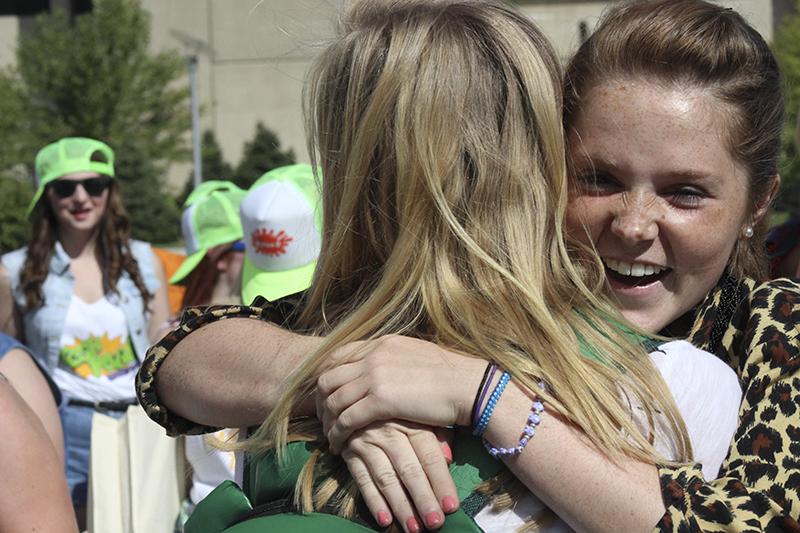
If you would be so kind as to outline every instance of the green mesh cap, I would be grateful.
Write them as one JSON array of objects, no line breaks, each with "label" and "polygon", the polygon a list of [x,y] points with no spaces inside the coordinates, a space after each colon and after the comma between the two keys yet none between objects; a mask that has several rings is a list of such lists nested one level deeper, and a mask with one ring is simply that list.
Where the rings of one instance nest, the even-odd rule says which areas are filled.
[{"label": "green mesh cap", "polygon": [[78,172],[94,172],[111,177],[115,177],[114,164],[114,153],[110,147],[104,143],[95,139],[80,137],[67,137],[43,147],[37,154],[35,161],[35,170],[38,181],[38,188],[28,208],[29,215],[41,197],[47,185],[53,181],[65,175]]},{"label": "green mesh cap", "polygon": [[245,255],[242,274],[242,293],[243,303],[250,304],[256,296],[260,295],[271,301],[308,289],[311,284],[321,246],[322,208],[319,191],[312,167],[306,164],[297,164],[270,170],[253,184],[242,203],[240,210],[245,236]]},{"label": "green mesh cap", "polygon": [[245,192],[231,181],[225,180],[208,180],[202,182],[194,188],[185,201],[183,207],[187,208],[199,200],[207,196],[214,191],[236,191]]},{"label": "green mesh cap", "polygon": [[205,182],[188,197],[182,217],[182,231],[186,246],[187,257],[169,280],[172,284],[181,283],[197,266],[210,248],[223,244],[231,243],[242,239],[243,233],[242,226],[239,216],[239,206],[246,192],[230,182],[209,180]]}]

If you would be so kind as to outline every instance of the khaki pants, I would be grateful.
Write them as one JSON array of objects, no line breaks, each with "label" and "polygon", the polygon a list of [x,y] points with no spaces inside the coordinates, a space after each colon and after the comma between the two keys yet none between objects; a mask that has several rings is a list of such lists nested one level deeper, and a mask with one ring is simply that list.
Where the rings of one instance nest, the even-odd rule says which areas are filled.
[{"label": "khaki pants", "polygon": [[183,471],[183,450],[177,446],[177,440],[166,436],[164,430],[148,418],[140,406],[130,406],[123,418],[117,419],[95,412],[92,422],[91,449],[87,519],[89,533],[172,533],[175,522],[185,490],[185,479]]}]

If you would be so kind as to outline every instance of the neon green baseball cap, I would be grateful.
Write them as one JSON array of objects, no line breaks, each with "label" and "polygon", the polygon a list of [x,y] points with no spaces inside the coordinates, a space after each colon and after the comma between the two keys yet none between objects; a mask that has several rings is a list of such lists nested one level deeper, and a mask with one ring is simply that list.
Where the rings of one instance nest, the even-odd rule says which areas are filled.
[{"label": "neon green baseball cap", "polygon": [[38,181],[38,188],[28,208],[27,212],[28,216],[41,197],[47,185],[53,181],[65,175],[77,172],[92,172],[111,177],[115,177],[114,164],[114,154],[111,148],[103,142],[94,139],[82,137],[66,137],[44,147],[37,154],[35,160],[35,170]]},{"label": "neon green baseball cap", "polygon": [[242,276],[242,301],[249,305],[256,296],[260,295],[271,301],[305,290],[310,287],[321,245],[322,211],[319,191],[311,165],[297,164],[274,169],[266,173],[253,184],[241,204],[240,211],[244,233],[245,253]]},{"label": "neon green baseball cap", "polygon": [[197,201],[208,196],[211,192],[218,191],[228,191],[245,192],[234,183],[228,180],[208,180],[202,182],[192,190],[186,199],[183,207],[186,208],[190,206]]},{"label": "neon green baseball cap", "polygon": [[179,284],[195,269],[210,248],[216,246],[241,240],[243,235],[241,221],[239,217],[239,206],[246,192],[229,181],[209,180],[199,186],[187,199],[184,205],[185,209],[182,215],[182,231],[186,246],[187,257],[169,280],[173,284]]}]

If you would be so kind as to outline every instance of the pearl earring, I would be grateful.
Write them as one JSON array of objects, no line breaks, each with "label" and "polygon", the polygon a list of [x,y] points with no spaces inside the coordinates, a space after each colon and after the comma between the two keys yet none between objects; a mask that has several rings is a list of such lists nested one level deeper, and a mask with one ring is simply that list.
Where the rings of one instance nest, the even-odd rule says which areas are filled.
[{"label": "pearl earring", "polygon": [[754,234],[754,229],[750,226],[748,226],[744,228],[743,233],[746,239],[747,238],[752,238]]}]

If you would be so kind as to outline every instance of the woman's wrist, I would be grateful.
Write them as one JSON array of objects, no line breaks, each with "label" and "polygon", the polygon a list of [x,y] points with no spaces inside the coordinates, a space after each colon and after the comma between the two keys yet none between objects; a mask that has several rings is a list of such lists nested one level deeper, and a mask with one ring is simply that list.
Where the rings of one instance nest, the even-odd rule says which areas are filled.
[{"label": "woman's wrist", "polygon": [[[487,369],[488,362],[485,360],[447,352],[449,357],[453,357],[453,363],[458,369],[452,381],[455,393],[453,401],[455,409],[455,424],[460,426],[471,427],[473,410],[476,397],[476,393],[483,383],[483,378]],[[492,381],[493,385],[497,380],[499,375],[494,375]]]}]

